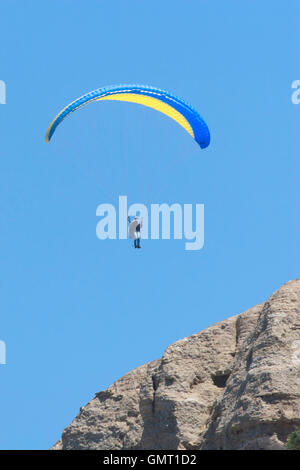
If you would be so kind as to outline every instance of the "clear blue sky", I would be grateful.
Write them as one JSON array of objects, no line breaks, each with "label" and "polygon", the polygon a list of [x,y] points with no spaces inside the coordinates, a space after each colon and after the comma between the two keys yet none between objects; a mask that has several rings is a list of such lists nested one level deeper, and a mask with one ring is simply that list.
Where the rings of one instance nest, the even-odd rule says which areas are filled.
[{"label": "clear blue sky", "polygon": [[[53,444],[86,402],[131,369],[160,357],[169,344],[263,301],[284,282],[299,276],[299,125],[300,107],[291,103],[291,82],[300,78],[299,15],[295,1],[211,0],[122,1],[30,0],[25,2],[6,0],[0,5],[0,78],[7,84],[7,105],[0,105],[0,208],[1,217],[0,340],[6,341],[7,365],[0,365],[0,449],[46,449]],[[133,250],[129,241],[100,241],[96,236],[96,207],[103,202],[115,204],[119,195],[128,195],[129,203],[205,203],[205,247],[199,252],[184,251],[184,241],[144,241],[142,250]],[[50,144],[44,144],[44,134],[50,122],[60,109],[81,94],[102,86],[119,83],[142,83],[164,88],[187,100],[203,115],[211,130],[211,146],[203,151],[176,123],[157,112],[134,104],[112,102],[96,103],[75,113],[60,126]]]}]

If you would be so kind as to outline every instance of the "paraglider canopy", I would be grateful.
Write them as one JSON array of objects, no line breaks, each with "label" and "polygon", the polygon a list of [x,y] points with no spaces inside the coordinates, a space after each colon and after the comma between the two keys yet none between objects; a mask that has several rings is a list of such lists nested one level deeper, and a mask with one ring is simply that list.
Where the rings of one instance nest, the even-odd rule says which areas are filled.
[{"label": "paraglider canopy", "polygon": [[183,100],[166,91],[151,86],[137,85],[118,85],[100,88],[84,95],[71,103],[62,110],[54,119],[51,123],[47,131],[45,141],[49,142],[59,124],[68,116],[73,112],[89,103],[96,101],[109,100],[115,100],[132,102],[141,104],[157,110],[172,118],[188,132],[203,149],[209,145],[210,141],[210,133],[207,125],[197,111]]}]

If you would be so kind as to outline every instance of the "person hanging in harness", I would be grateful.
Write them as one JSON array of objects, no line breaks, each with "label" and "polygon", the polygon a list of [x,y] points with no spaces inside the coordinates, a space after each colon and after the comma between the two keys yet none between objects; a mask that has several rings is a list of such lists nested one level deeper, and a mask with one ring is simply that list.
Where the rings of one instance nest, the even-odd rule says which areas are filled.
[{"label": "person hanging in harness", "polygon": [[142,223],[142,219],[140,220],[136,215],[133,220],[134,221],[132,221],[130,216],[128,216],[129,227],[128,229],[130,238],[135,240],[134,241],[134,248],[141,248],[140,243],[141,233]]}]

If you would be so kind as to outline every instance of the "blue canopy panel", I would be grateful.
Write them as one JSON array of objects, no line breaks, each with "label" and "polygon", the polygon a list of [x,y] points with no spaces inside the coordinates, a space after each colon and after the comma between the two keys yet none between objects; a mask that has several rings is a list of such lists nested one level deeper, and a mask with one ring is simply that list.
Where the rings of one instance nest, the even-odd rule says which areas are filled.
[{"label": "blue canopy panel", "polygon": [[71,103],[66,107],[54,118],[47,131],[45,141],[49,142],[59,124],[70,114],[81,107],[86,105],[94,101],[109,100],[116,100],[134,102],[153,108],[169,116],[184,128],[204,150],[210,143],[210,133],[207,125],[197,111],[183,100],[175,96],[168,92],[155,87],[139,85],[118,85],[116,86],[110,86],[97,89],[82,96]]}]

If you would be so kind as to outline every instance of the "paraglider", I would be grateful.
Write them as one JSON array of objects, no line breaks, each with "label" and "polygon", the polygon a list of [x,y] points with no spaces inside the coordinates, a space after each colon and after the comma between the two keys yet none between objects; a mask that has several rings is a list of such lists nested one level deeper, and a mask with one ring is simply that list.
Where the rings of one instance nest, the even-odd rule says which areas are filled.
[{"label": "paraglider", "polygon": [[[53,120],[48,128],[45,138],[46,143],[50,141],[61,122],[73,112],[86,105],[95,101],[112,100],[124,101],[137,103],[156,110],[170,117],[188,132],[190,135],[199,145],[203,150],[210,145],[210,132],[206,123],[196,110],[182,99],[164,90],[150,86],[138,85],[125,85],[116,85],[99,88],[84,95],[72,102],[61,111]],[[132,220],[128,217],[129,226],[128,230],[130,238],[134,240],[134,248],[141,248],[140,242],[141,238],[142,219],[136,217]]]},{"label": "paraglider", "polygon": [[141,248],[140,241],[141,237],[142,219],[141,220],[136,216],[135,216],[133,221],[132,221],[130,216],[128,216],[129,229],[128,227],[129,237],[134,240],[134,248]]},{"label": "paraglider", "polygon": [[197,111],[183,100],[166,91],[151,86],[135,85],[119,85],[100,88],[84,95],[74,101],[64,108],[54,119],[51,123],[47,131],[45,139],[47,143],[50,141],[56,129],[61,122],[74,111],[94,101],[111,100],[127,101],[141,104],[161,112],[173,119],[187,131],[203,149],[209,145],[210,141],[210,133],[207,125]]}]

